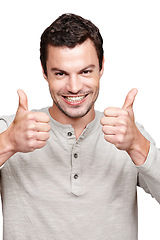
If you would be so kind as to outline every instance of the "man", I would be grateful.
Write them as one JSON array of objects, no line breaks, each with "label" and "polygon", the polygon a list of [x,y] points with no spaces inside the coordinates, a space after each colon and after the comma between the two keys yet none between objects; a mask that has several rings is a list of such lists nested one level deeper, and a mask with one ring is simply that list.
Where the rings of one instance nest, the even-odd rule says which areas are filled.
[{"label": "man", "polygon": [[76,239],[81,240],[137,240],[137,235],[137,185],[143,187],[145,191],[150,193],[160,202],[160,158],[159,151],[150,137],[145,131],[142,126],[134,122],[133,104],[137,93],[137,89],[132,89],[128,94],[122,108],[108,108],[102,113],[95,111],[94,104],[99,94],[99,82],[104,70],[103,41],[98,29],[93,23],[74,14],[65,14],[60,17],[43,32],[41,39],[40,55],[44,77],[48,83],[54,106],[36,111],[28,111],[27,97],[22,90],[18,90],[19,104],[17,112],[15,116],[2,117],[0,123],[0,147],[1,181],[3,206],[4,234],[4,240],[18,239],[47,240],[51,239],[66,240]]}]

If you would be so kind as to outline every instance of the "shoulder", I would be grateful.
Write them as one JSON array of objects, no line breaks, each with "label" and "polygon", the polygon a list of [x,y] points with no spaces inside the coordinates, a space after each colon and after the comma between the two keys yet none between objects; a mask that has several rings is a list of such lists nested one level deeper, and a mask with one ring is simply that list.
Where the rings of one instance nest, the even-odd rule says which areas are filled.
[{"label": "shoulder", "polygon": [[37,109],[33,109],[30,111],[35,112],[44,112],[48,114],[49,114],[49,107],[43,107],[45,108]]},{"label": "shoulder", "polygon": [[104,113],[97,110],[95,112],[95,122],[99,124],[100,124],[101,117],[102,119],[104,117]]}]

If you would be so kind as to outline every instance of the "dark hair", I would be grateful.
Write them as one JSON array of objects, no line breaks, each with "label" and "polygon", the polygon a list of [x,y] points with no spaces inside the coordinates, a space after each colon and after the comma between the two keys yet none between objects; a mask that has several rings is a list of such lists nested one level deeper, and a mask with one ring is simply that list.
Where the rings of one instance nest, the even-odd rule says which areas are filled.
[{"label": "dark hair", "polygon": [[48,47],[49,45],[54,46],[65,46],[70,48],[74,48],[77,44],[81,44],[88,39],[90,39],[94,44],[97,54],[99,60],[99,64],[100,70],[102,69],[103,53],[103,40],[98,28],[90,21],[83,18],[77,15],[73,14],[63,14],[54,21],[43,33],[41,37],[40,48],[40,58],[44,72],[47,77],[47,71],[46,64],[48,51]]}]

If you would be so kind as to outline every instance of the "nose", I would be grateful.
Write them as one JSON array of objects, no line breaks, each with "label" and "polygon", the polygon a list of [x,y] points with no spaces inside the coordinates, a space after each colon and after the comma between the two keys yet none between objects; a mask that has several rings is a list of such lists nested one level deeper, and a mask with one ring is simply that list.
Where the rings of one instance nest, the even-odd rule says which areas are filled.
[{"label": "nose", "polygon": [[78,76],[74,75],[70,76],[69,76],[67,84],[67,90],[68,92],[76,94],[77,93],[81,91],[82,87],[82,83],[80,79],[79,80]]}]

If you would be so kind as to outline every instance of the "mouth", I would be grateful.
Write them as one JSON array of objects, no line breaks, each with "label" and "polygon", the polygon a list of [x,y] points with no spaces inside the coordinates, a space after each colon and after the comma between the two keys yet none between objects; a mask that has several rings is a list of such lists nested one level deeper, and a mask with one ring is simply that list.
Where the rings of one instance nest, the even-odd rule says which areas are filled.
[{"label": "mouth", "polygon": [[84,94],[86,95],[74,96],[62,96],[65,102],[70,105],[78,105],[84,102],[89,94]]}]

